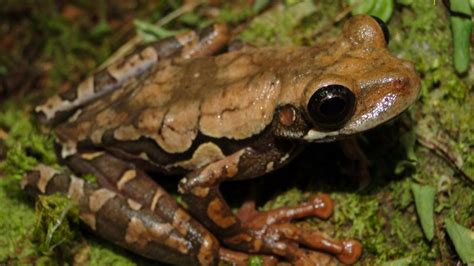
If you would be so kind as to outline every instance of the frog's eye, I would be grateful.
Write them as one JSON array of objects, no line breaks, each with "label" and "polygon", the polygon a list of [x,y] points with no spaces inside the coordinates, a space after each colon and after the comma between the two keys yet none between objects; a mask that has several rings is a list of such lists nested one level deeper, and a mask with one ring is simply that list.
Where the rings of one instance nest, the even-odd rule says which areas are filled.
[{"label": "frog's eye", "polygon": [[320,128],[328,130],[335,130],[343,126],[345,122],[347,122],[354,112],[356,102],[354,93],[345,86],[335,84],[325,86],[317,90],[311,97],[308,103],[307,110],[314,123]]},{"label": "frog's eye", "polygon": [[388,44],[390,39],[390,34],[387,26],[384,21],[379,18],[375,16],[372,16],[372,18],[374,18],[376,20],[383,32],[385,41],[386,41],[386,44]]}]

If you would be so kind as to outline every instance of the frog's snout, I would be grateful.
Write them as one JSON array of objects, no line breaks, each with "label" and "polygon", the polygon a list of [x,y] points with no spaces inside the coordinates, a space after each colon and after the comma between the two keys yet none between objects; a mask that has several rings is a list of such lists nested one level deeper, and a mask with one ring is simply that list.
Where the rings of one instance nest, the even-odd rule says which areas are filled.
[{"label": "frog's snout", "polygon": [[402,62],[403,67],[407,70],[407,77],[408,81],[406,85],[407,86],[406,90],[410,90],[412,95],[414,95],[413,99],[411,100],[415,101],[420,91],[421,85],[421,81],[416,71],[415,67],[411,62],[404,60]]},{"label": "frog's snout", "polygon": [[402,63],[403,67],[414,73],[416,73],[415,67],[414,66],[410,61],[406,60],[401,60],[401,65]]}]

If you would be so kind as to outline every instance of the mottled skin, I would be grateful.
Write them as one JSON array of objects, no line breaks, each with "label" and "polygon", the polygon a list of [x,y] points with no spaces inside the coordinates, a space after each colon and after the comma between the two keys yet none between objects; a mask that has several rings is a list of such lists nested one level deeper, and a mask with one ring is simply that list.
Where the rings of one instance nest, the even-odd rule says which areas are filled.
[{"label": "mottled skin", "polygon": [[[383,31],[375,19],[365,16],[356,16],[349,20],[337,38],[314,47],[248,48],[213,56],[228,40],[226,28],[220,24],[198,35],[190,33],[168,39],[138,51],[86,80],[78,88],[53,98],[35,110],[45,122],[57,122],[65,114],[75,111],[68,121],[60,124],[56,128],[61,157],[76,175],[91,173],[97,177],[98,186],[88,184],[72,176],[57,173],[43,165],[24,178],[23,187],[35,194],[59,191],[67,194],[80,205],[82,220],[99,235],[146,257],[175,264],[216,264],[219,259],[237,264],[246,262],[247,255],[226,249],[220,245],[247,253],[265,254],[285,259],[295,264],[308,265],[315,263],[309,249],[332,253],[343,263],[355,263],[361,253],[361,244],[355,240],[339,241],[329,239],[318,233],[296,227],[290,223],[292,219],[314,216],[326,218],[332,213],[332,202],[325,194],[293,208],[284,208],[266,212],[257,212],[252,203],[246,203],[237,214],[233,214],[219,191],[219,184],[224,181],[254,178],[285,165],[300,151],[304,142],[331,141],[369,129],[398,115],[414,101],[419,89],[419,79],[409,63],[392,56],[387,49]],[[333,85],[343,86],[355,99],[346,119],[329,127],[316,121],[308,106],[312,96]],[[184,174],[178,190],[187,204],[187,210],[182,209],[148,174],[155,173]],[[268,263],[274,261],[274,257],[266,257]]]}]

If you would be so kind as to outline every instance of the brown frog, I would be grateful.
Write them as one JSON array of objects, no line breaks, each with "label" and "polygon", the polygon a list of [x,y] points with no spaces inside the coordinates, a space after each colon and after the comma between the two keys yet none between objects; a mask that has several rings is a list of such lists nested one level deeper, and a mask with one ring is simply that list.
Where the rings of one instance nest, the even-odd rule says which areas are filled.
[{"label": "brown frog", "polygon": [[[357,261],[362,251],[361,244],[355,240],[333,240],[311,230],[297,227],[290,222],[296,218],[315,217],[327,218],[332,213],[332,202],[328,196],[321,195],[297,206],[262,212],[256,211],[252,202],[248,202],[236,213],[232,212],[218,189],[221,182],[259,177],[288,163],[306,143],[332,141],[370,129],[398,115],[414,101],[419,91],[420,81],[411,64],[391,55],[387,49],[388,33],[380,21],[368,16],[355,16],[348,21],[337,38],[314,47],[246,48],[214,56],[228,41],[230,35],[224,25],[215,25],[199,34],[192,32],[163,40],[139,50],[87,79],[74,89],[53,97],[35,109],[42,121],[56,125],[60,159],[77,175],[94,174],[98,184],[91,184],[73,175],[62,173],[41,164],[22,180],[23,188],[33,194],[65,193],[80,207],[80,219],[98,235],[145,257],[172,264],[191,265],[216,265],[220,260],[244,265],[249,253],[267,255],[267,262],[276,258],[303,265],[314,264],[313,250],[332,254],[343,263],[351,264]],[[181,206],[151,178],[164,175],[182,174],[178,189],[185,206]]]}]

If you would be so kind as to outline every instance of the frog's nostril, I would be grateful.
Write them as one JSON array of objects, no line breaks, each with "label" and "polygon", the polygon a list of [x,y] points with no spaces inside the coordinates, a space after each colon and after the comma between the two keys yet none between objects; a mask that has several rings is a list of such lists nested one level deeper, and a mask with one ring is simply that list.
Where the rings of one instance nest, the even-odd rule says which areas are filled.
[{"label": "frog's nostril", "polygon": [[393,82],[394,86],[395,91],[396,90],[400,90],[405,88],[407,84],[407,81],[404,79],[398,79]]}]

